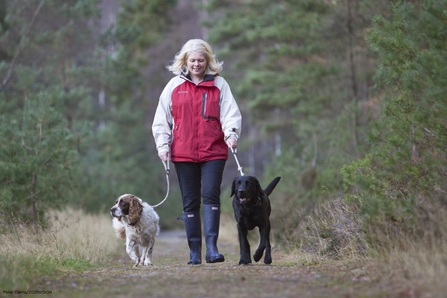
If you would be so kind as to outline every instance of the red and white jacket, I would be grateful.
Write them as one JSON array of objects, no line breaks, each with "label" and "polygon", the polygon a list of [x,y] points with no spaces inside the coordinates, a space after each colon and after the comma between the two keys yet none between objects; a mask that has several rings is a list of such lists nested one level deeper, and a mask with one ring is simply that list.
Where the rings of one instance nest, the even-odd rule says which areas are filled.
[{"label": "red and white jacket", "polygon": [[241,114],[237,104],[225,79],[217,75],[206,75],[203,81],[196,85],[187,76],[180,75],[172,78],[168,83],[161,94],[152,126],[152,130],[158,153],[170,152],[170,159],[174,162],[203,162],[211,160],[228,159],[228,147],[225,140],[231,136],[237,139],[240,135],[241,123]]}]

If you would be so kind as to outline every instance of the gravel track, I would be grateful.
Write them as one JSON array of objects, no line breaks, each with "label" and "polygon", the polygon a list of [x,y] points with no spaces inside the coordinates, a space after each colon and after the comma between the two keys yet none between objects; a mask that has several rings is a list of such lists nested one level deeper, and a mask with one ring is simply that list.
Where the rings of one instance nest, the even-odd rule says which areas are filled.
[{"label": "gravel track", "polygon": [[[351,268],[332,266],[301,266],[296,256],[284,254],[275,249],[272,250],[273,263],[269,266],[259,262],[246,266],[237,266],[239,258],[237,245],[219,242],[219,251],[225,255],[226,261],[221,263],[192,266],[186,264],[189,259],[189,252],[183,231],[170,231],[161,233],[157,236],[153,254],[153,266],[133,268],[133,264],[125,252],[124,244],[121,251],[111,263],[110,267],[97,269],[75,274],[69,273],[60,275],[57,279],[41,281],[51,289],[54,297],[216,297],[358,297],[409,297],[405,289],[395,289],[373,281],[363,268]],[[252,243],[252,252],[258,243]]]}]

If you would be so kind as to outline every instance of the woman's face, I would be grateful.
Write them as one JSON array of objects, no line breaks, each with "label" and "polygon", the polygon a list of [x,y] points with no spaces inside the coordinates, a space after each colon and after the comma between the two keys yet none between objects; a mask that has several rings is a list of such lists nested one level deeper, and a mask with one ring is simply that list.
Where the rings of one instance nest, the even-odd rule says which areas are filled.
[{"label": "woman's face", "polygon": [[207,64],[207,62],[203,53],[194,52],[190,52],[188,56],[187,61],[187,68],[192,78],[204,79],[203,78],[206,70]]}]

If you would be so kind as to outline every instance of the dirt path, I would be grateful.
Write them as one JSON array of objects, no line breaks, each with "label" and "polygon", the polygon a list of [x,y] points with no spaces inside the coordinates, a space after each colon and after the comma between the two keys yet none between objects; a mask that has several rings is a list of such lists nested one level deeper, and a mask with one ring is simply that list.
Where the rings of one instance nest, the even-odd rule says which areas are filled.
[{"label": "dirt path", "polygon": [[[173,231],[160,234],[157,238],[153,256],[153,266],[133,268],[132,263],[124,251],[110,267],[97,269],[79,274],[62,274],[57,280],[43,280],[49,290],[51,288],[54,297],[276,297],[409,297],[398,291],[390,291],[370,280],[361,268],[345,268],[314,266],[302,266],[291,256],[282,255],[279,251],[273,250],[273,264],[267,265],[257,263],[249,266],[240,266],[236,265],[239,259],[237,246],[223,243],[219,243],[219,250],[226,256],[226,261],[218,264],[204,264],[196,266],[187,265],[189,253],[183,231]],[[252,244],[252,248],[257,244]]]}]

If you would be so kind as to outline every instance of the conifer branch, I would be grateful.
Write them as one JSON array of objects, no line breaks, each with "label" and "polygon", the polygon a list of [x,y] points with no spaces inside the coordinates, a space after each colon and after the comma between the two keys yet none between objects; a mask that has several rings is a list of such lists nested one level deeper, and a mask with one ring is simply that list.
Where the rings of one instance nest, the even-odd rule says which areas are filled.
[{"label": "conifer branch", "polygon": [[30,23],[27,29],[23,35],[22,36],[19,44],[16,50],[13,58],[11,61],[7,74],[0,87],[0,91],[4,89],[10,80],[15,67],[16,62],[23,46],[25,42],[26,38],[29,34],[33,25],[34,24],[41,9],[44,4],[45,0],[42,0],[39,4],[34,13]]}]

